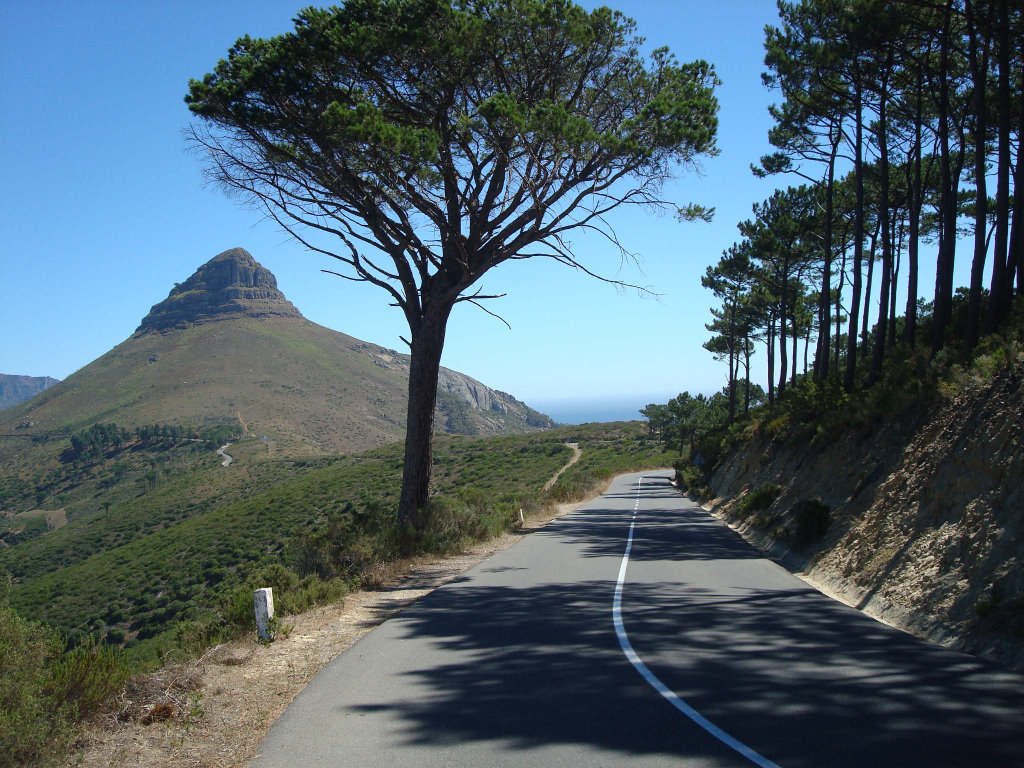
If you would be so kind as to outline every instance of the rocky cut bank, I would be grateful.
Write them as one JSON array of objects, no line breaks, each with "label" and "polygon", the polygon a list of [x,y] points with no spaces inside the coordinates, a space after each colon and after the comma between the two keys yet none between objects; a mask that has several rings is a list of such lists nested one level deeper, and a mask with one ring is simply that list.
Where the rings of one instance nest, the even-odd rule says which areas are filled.
[{"label": "rocky cut bank", "polygon": [[908,631],[1024,670],[1024,366],[1019,361],[983,384],[973,383],[935,403],[920,403],[884,425],[861,426],[841,434],[789,439],[757,435],[716,469],[711,478],[715,510],[751,539],[806,576],[814,584],[877,617]]}]

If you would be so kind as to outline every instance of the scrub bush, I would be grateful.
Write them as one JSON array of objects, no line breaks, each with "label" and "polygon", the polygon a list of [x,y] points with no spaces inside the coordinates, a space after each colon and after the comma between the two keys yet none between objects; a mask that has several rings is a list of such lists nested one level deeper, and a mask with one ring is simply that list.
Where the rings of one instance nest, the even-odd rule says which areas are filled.
[{"label": "scrub bush", "polygon": [[749,493],[742,499],[739,505],[740,510],[747,513],[765,510],[777,499],[781,492],[781,487],[776,484],[770,483],[764,485]]}]

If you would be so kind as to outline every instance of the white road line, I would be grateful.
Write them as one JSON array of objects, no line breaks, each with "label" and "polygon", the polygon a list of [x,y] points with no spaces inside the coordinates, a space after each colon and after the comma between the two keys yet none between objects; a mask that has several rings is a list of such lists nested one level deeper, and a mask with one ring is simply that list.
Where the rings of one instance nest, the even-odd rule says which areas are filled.
[{"label": "white road line", "polygon": [[622,617],[622,596],[627,567],[632,547],[637,513],[640,503],[640,490],[644,476],[638,479],[637,496],[624,554],[620,566],[613,603],[613,621],[621,649],[632,665],[651,686],[680,712],[711,735],[761,768],[780,768],[777,764],[769,760],[724,731],[703,716],[666,686],[642,661],[633,648],[625,629]]}]

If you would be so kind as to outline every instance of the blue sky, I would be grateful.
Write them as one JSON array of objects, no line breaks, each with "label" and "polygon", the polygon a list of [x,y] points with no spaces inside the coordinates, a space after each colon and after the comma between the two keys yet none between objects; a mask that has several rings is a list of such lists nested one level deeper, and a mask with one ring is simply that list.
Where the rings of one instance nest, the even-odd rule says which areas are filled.
[{"label": "blue sky", "polygon": [[[321,274],[328,263],[202,181],[200,160],[188,154],[182,132],[191,119],[183,102],[188,80],[208,72],[239,35],[267,36],[287,31],[296,10],[307,3],[240,1],[153,3],[52,0],[30,4],[5,0],[0,3],[0,227],[0,283],[3,291],[0,372],[65,377],[129,336],[143,316],[201,264],[228,247],[242,246],[277,275],[280,287],[310,320],[369,341],[402,350],[405,321],[378,289]],[[753,179],[748,166],[767,150],[768,106],[774,99],[761,85],[763,26],[776,20],[774,1],[624,0],[610,4],[633,16],[650,45],[666,45],[683,61],[702,57],[714,63],[721,78],[719,156],[704,162],[704,174],[684,176],[668,193],[679,203],[693,201],[718,209],[712,224],[681,224],[672,219],[633,212],[612,218],[623,241],[643,257],[639,268],[625,265],[599,239],[576,238],[576,253],[596,269],[653,288],[658,300],[621,292],[549,262],[522,262],[505,265],[484,279],[483,287],[509,296],[490,305],[513,329],[469,305],[459,305],[450,322],[444,364],[553,412],[590,403],[620,407],[626,416],[647,402],[662,401],[683,390],[710,392],[722,387],[726,371],[701,348],[712,297],[700,287],[700,276],[737,237],[735,225],[782,180]]]}]

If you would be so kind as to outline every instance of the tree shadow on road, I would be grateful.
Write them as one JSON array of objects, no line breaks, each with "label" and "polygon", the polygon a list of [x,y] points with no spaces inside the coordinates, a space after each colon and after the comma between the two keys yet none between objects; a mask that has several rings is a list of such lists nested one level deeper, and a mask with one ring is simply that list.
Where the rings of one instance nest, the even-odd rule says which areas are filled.
[{"label": "tree shadow on road", "polygon": [[[658,561],[718,560],[759,559],[763,556],[734,531],[716,520],[694,503],[681,500],[679,492],[666,478],[647,478],[639,496],[645,502],[638,517],[634,533],[635,539],[644,544],[634,548],[631,559]],[[621,557],[625,548],[632,513],[613,503],[616,498],[636,498],[636,492],[622,495],[606,494],[588,506],[584,513],[567,516],[533,534],[537,536],[562,537],[578,546],[590,557]],[[652,485],[651,480],[665,482]]]},{"label": "tree shadow on road", "polygon": [[[999,671],[974,658],[932,646],[884,626],[807,588],[713,591],[662,584],[629,584],[625,590],[624,622],[636,651],[667,685],[718,726],[785,768],[829,766],[927,766],[1024,765],[1024,677]],[[511,750],[557,745],[600,748],[631,757],[711,758],[723,765],[744,765],[746,761],[694,726],[650,688],[624,658],[612,626],[613,581],[590,581],[576,584],[549,583],[531,587],[463,585],[438,590],[397,619],[403,637],[428,640],[434,648],[459,652],[405,674],[430,694],[425,697],[360,706],[358,713],[385,711],[402,723],[400,739],[412,745],[491,742]],[[638,546],[637,555],[651,559],[744,559],[758,556],[737,536],[720,525],[702,531],[703,543],[689,547],[670,530],[669,541]],[[578,539],[591,557],[622,553],[622,511],[597,511],[559,524],[550,534]],[[683,515],[678,526],[704,525]]]}]

